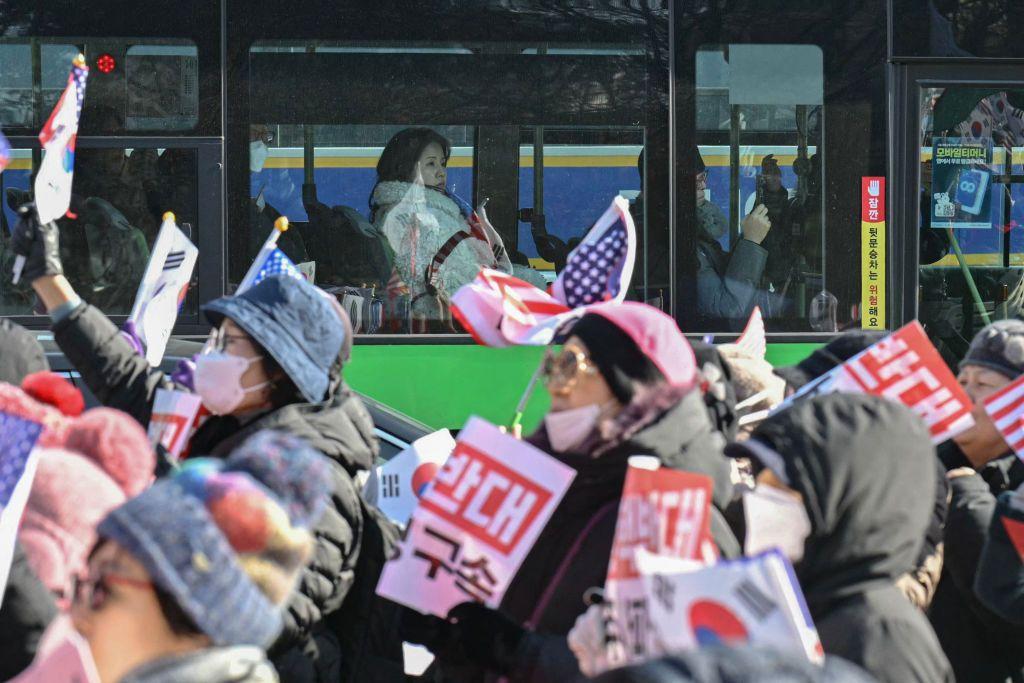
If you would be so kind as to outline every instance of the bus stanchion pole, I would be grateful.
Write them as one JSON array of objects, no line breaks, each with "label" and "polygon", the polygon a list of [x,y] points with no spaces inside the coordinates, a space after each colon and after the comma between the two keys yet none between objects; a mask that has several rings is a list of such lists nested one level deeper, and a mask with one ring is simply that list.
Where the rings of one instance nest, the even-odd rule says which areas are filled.
[{"label": "bus stanchion pole", "polygon": [[536,385],[542,373],[543,364],[539,364],[536,370],[535,370],[518,402],[514,415],[509,428],[509,432],[517,439],[521,439],[522,435],[522,420],[528,403],[536,387]]},{"label": "bus stanchion pole", "polygon": [[960,246],[952,228],[947,227],[946,230],[955,253],[958,262],[967,284],[975,305],[985,325],[991,324],[991,320],[986,310],[972,275],[966,263]]}]

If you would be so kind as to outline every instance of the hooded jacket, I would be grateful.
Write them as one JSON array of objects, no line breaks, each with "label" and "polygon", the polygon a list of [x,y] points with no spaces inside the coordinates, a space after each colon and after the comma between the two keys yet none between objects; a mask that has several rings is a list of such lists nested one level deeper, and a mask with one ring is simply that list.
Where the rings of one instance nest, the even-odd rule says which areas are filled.
[{"label": "hooded jacket", "polygon": [[[1012,451],[988,463],[974,475],[956,477],[950,481],[952,496],[944,534],[945,558],[942,575],[929,612],[929,618],[959,680],[984,682],[1024,681],[1024,626],[1011,623],[985,606],[974,591],[976,578],[979,573],[982,554],[991,527],[998,519],[996,512],[996,496],[1024,485],[1024,465]],[[945,453],[947,463],[955,466],[963,455],[951,443]]]},{"label": "hooded jacket", "polygon": [[260,648],[245,646],[208,648],[184,655],[159,659],[136,668],[121,679],[120,683],[276,683],[280,679]]},{"label": "hooded jacket", "polygon": [[1024,535],[1024,509],[1017,493],[1005,492],[999,496],[987,539],[983,549],[975,579],[974,587],[975,593],[984,605],[1001,617],[1016,625],[1024,625]]},{"label": "hooded jacket", "polygon": [[[604,424],[572,453],[553,453],[553,457],[577,470],[575,478],[511,583],[500,606],[511,618],[535,631],[524,638],[516,655],[519,664],[510,679],[516,681],[566,681],[580,675],[576,659],[565,640],[577,617],[585,611],[584,594],[589,588],[604,586],[629,456],[654,454],[664,466],[707,475],[713,479],[712,534],[725,557],[739,556],[739,545],[720,513],[732,498],[729,463],[723,456],[724,438],[712,429],[699,391],[665,386],[644,395],[640,395],[612,420]],[[543,451],[552,452],[543,427],[528,440]]]},{"label": "hooded jacket", "polygon": [[953,681],[951,669],[927,620],[895,587],[895,580],[915,565],[929,523],[935,495],[934,450],[924,423],[904,406],[874,396],[833,394],[802,401],[760,424],[751,437],[781,455],[785,469],[782,478],[801,495],[813,529],[805,544],[804,556],[794,567],[826,653],[852,660],[881,681],[896,683]]},{"label": "hooded jacket", "polygon": [[[265,429],[276,429],[302,438],[331,460],[333,481],[331,503],[313,530],[316,546],[313,557],[303,572],[297,589],[288,604],[284,630],[271,652],[284,680],[295,681],[339,680],[341,659],[350,643],[343,643],[328,629],[327,617],[338,611],[352,586],[362,538],[364,521],[355,476],[372,465],[378,451],[372,420],[359,398],[337,377],[332,377],[329,399],[319,403],[293,403],[256,416],[243,423],[233,416],[212,417],[193,435],[192,453],[225,457],[253,433]],[[173,388],[160,370],[150,368],[144,358],[136,354],[103,312],[85,303],[53,326],[55,340],[97,398],[105,405],[126,411],[146,426],[150,419],[153,399],[158,388]]]}]

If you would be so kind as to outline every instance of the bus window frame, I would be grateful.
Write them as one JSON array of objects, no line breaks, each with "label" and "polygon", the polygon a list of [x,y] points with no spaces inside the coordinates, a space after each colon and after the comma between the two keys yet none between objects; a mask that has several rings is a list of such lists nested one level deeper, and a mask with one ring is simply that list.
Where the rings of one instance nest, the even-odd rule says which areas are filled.
[{"label": "bus window frame", "polygon": [[[193,236],[200,253],[194,276],[197,280],[197,306],[224,295],[226,279],[226,236],[223,215],[223,163],[222,142],[221,138],[205,137],[102,136],[77,136],[75,149],[195,149],[197,157],[197,218]],[[177,336],[205,336],[210,329],[198,307],[196,313],[178,317],[172,333]],[[47,315],[19,316],[5,316],[16,323],[31,329],[49,328],[50,321]],[[10,136],[9,141],[13,149],[40,149],[39,138],[27,136]],[[128,315],[108,315],[111,321],[120,327],[127,319]]]}]

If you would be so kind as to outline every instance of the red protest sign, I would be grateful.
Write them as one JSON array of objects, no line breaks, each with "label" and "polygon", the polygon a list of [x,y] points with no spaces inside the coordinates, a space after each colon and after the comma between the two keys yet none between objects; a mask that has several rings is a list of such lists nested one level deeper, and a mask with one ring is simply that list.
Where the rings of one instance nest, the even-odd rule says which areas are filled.
[{"label": "red protest sign", "polygon": [[974,423],[971,415],[972,403],[925,333],[919,322],[913,321],[843,364],[843,372],[831,390],[840,391],[856,391],[884,397],[901,402],[921,417],[929,428],[934,443],[939,443],[970,428]]}]

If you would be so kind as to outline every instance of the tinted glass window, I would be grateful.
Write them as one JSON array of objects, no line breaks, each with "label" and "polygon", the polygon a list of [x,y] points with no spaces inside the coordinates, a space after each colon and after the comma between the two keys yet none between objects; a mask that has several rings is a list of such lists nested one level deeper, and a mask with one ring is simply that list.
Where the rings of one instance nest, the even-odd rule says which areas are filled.
[{"label": "tinted glass window", "polygon": [[[129,313],[163,214],[167,210],[174,212],[180,225],[195,241],[198,209],[197,154],[194,149],[125,148],[121,147],[83,147],[80,143],[75,156],[75,170],[71,210],[75,218],[67,217],[58,220],[65,273],[77,292],[86,300],[112,315],[125,315]],[[40,150],[14,149],[11,163],[0,177],[3,187],[3,217],[6,227],[13,227],[18,206],[31,199],[31,183],[40,158]],[[28,282],[12,285],[8,277],[0,278],[0,315],[31,315],[34,297]],[[15,258],[9,247],[9,230],[4,230],[4,240],[0,245],[0,269],[9,273]],[[182,308],[183,314],[196,314],[196,305],[193,286]]]},{"label": "tinted glass window", "polygon": [[895,56],[926,56],[962,58],[971,57],[1024,57],[1024,44],[1018,39],[1024,30],[1024,7],[1016,0],[892,0],[893,38],[893,52]]}]

